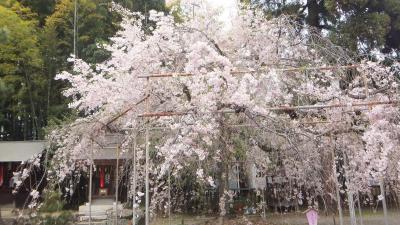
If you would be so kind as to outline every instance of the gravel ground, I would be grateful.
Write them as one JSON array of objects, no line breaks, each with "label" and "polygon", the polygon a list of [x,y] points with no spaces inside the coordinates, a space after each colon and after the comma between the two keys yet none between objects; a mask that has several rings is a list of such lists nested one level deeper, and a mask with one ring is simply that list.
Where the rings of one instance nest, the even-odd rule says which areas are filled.
[{"label": "gravel ground", "polygon": [[[267,221],[274,225],[308,225],[305,215],[299,214],[293,214],[289,215],[285,215],[281,216],[274,215],[267,218]],[[382,211],[377,213],[368,213],[364,214],[362,218],[363,222],[363,225],[384,225],[384,217]],[[335,216],[335,223],[333,217],[334,216],[320,216],[319,218],[318,225],[339,225],[339,218]],[[389,225],[400,225],[400,211],[393,211],[388,214],[388,221]],[[344,216],[344,225],[350,225],[350,220],[349,216]],[[357,217],[358,224],[361,224],[359,219],[361,218]]]},{"label": "gravel ground", "polygon": [[[286,214],[267,214],[266,218],[264,219],[259,216],[238,216],[234,218],[229,218],[224,220],[224,225],[300,225],[308,225],[305,215],[300,213],[290,213]],[[173,215],[171,219],[171,225],[216,225],[220,224],[216,217],[195,216],[187,215]],[[363,211],[363,225],[385,225],[384,220],[383,213],[381,212],[374,213],[370,211]],[[400,225],[400,210],[391,210],[388,215],[388,225]],[[339,225],[339,220],[337,216],[335,219],[335,224],[332,216],[320,216],[319,218],[318,225]],[[12,224],[11,213],[3,209],[2,212],[2,222],[0,218],[0,224]],[[169,218],[157,218],[152,221],[150,225],[169,225]],[[344,217],[344,225],[350,225],[350,221],[348,215]],[[119,225],[128,225],[132,223],[127,221],[120,221]],[[362,225],[361,224],[358,216],[357,219],[358,225]]]},{"label": "gravel ground", "polygon": [[[224,225],[248,225],[250,221],[254,225],[308,225],[306,218],[304,214],[296,213],[290,213],[288,214],[267,214],[267,218],[263,219],[261,217],[257,216],[238,217],[234,219],[225,219]],[[183,224],[188,225],[214,225],[218,224],[218,220],[212,217],[192,216],[178,216],[174,215],[171,221],[171,225],[181,225],[183,220]],[[363,215],[363,225],[384,225],[384,220],[383,213],[381,212],[374,213],[370,212],[365,212]],[[339,225],[339,219],[337,216],[334,223],[333,216],[320,216],[319,218],[318,225]],[[389,225],[400,225],[400,211],[390,211],[388,215],[388,221]],[[152,221],[151,225],[169,225],[167,218],[160,218]],[[350,219],[348,216],[344,216],[344,225],[350,225]],[[357,218],[358,224],[361,224],[358,216]]]}]

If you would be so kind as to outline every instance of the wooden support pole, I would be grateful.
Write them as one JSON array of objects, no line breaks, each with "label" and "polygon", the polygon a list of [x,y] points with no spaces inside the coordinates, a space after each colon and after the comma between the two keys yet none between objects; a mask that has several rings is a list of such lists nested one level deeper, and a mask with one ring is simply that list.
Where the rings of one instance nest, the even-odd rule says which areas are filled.
[{"label": "wooden support pole", "polygon": [[[229,72],[233,75],[238,75],[252,73],[260,72],[264,72],[269,70],[274,69],[277,71],[284,72],[308,71],[324,71],[333,70],[346,69],[350,69],[359,67],[359,65],[346,65],[344,66],[329,66],[309,67],[287,68],[263,68],[256,70],[243,70],[231,71]],[[150,75],[140,76],[137,77],[139,78],[143,78],[147,79],[152,78],[158,78],[179,77],[184,77],[193,76],[195,75],[191,73],[173,72],[171,73],[154,73]]]},{"label": "wooden support pole", "polygon": [[[301,110],[324,109],[335,108],[358,107],[368,106],[385,105],[395,105],[400,103],[400,101],[375,101],[371,102],[365,102],[346,104],[341,103],[337,104],[319,105],[314,105],[292,106],[281,106],[265,108],[265,110],[270,111],[278,111]],[[196,114],[195,112],[146,112],[148,113],[139,114],[138,117],[155,117],[176,116],[189,115]],[[238,113],[234,110],[224,110],[222,111],[214,111],[199,113],[197,114],[225,114],[232,113],[230,114]]]}]

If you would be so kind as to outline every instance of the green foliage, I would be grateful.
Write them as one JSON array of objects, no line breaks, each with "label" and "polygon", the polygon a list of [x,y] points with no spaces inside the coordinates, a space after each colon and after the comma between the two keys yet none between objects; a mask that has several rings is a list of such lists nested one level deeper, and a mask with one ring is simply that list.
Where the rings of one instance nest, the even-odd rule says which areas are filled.
[{"label": "green foliage", "polygon": [[174,17],[174,21],[177,23],[182,23],[184,21],[184,17],[182,13],[182,8],[180,6],[181,1],[179,0],[174,0],[176,1],[172,1],[167,5],[166,6],[166,10],[168,10],[170,14]]},{"label": "green foliage", "polygon": [[[338,27],[336,31],[331,33],[331,39],[336,43],[340,44],[344,47],[353,51],[362,50],[368,51],[374,48],[379,48],[385,45],[386,41],[386,37],[389,31],[390,18],[387,14],[377,13],[368,13],[370,14],[360,15],[356,16],[347,22],[341,23]],[[360,43],[364,44],[364,48],[360,48]]]},{"label": "green foliage", "polygon": [[56,2],[56,0],[19,0],[20,3],[26,7],[31,9],[31,10],[37,14],[37,19],[39,20],[40,26],[43,26],[45,21],[45,18],[50,15],[51,15],[54,9]]},{"label": "green foliage", "polygon": [[115,1],[121,4],[125,7],[133,11],[136,11],[144,13],[150,11],[148,10],[165,11],[166,6],[165,5],[165,0],[117,0]]},{"label": "green foliage", "polygon": [[[61,71],[71,69],[67,59],[73,52],[75,1],[77,5],[77,56],[88,62],[94,63],[103,61],[109,58],[110,53],[99,46],[109,42],[109,37],[113,36],[119,27],[120,16],[108,9],[112,0],[1,0],[0,5],[0,135],[0,140],[20,140],[44,138],[45,131],[44,127],[62,124],[62,121],[74,116],[76,112],[70,111],[67,106],[68,100],[62,96],[62,90],[67,86],[64,82],[54,80],[55,75]],[[120,0],[119,2],[135,11],[165,10],[165,0],[159,0]]]},{"label": "green foliage", "polygon": [[[49,82],[48,90],[49,94],[48,116],[47,121],[57,121],[69,116],[72,113],[67,107],[68,100],[63,97],[61,93],[66,84],[62,81],[55,81],[54,76],[61,71],[70,69],[67,60],[73,52],[73,47],[74,31],[73,24],[75,4],[75,0],[62,0],[57,2],[54,13],[46,18],[41,38],[43,56],[45,64],[43,73],[44,72],[48,78]],[[93,63],[103,61],[109,57],[109,53],[105,50],[96,46],[109,42],[108,38],[114,34],[118,28],[119,16],[113,13],[108,10],[110,0],[79,0],[77,3],[77,13],[78,17],[77,30],[77,56],[89,62]]]},{"label": "green foliage", "polygon": [[[98,55],[106,54],[104,52],[100,53],[96,53],[96,44],[106,42],[110,36],[114,34],[118,28],[115,24],[119,19],[117,15],[111,13],[107,9],[109,2],[107,1],[91,0],[78,0],[78,12],[79,20],[77,28],[77,55],[81,58],[94,62],[99,59]],[[53,56],[57,58],[56,64],[60,66],[60,70],[65,69],[66,65],[66,58],[68,58],[73,51],[73,35],[74,1],[70,0],[60,0],[55,8],[55,12],[46,19],[46,23],[43,34],[43,41],[45,54],[49,56]],[[99,58],[104,60],[104,56]],[[101,49],[97,51],[105,51]]]},{"label": "green foliage", "polygon": [[74,223],[74,219],[73,214],[69,211],[62,211],[58,214],[53,215],[51,214],[42,214],[36,217],[35,218],[33,222],[35,222],[32,224],[45,225],[73,225]]},{"label": "green foliage", "polygon": [[[55,75],[61,71],[70,69],[66,59],[73,53],[73,36],[74,0],[40,0],[36,1],[14,0],[0,1],[0,64],[0,114],[1,140],[18,140],[44,138],[43,128],[51,121],[55,121],[65,118],[72,113],[67,106],[68,100],[63,97],[61,93],[65,86],[64,82],[54,80]],[[108,42],[108,38],[114,34],[118,28],[119,17],[108,10],[111,0],[77,0],[78,24],[77,43],[77,55],[89,62],[99,62],[107,59],[110,54],[105,50],[96,46]]]},{"label": "green foliage", "polygon": [[5,0],[0,2],[0,5],[10,9],[16,13],[21,19],[25,20],[29,20],[36,23],[37,14],[33,12],[32,11],[31,9],[22,5],[16,0]]},{"label": "green foliage", "polygon": [[[41,113],[38,105],[41,103],[39,90],[43,88],[44,83],[44,79],[39,72],[40,72],[43,63],[40,52],[35,20],[30,20],[29,10],[26,10],[17,3],[8,1],[2,4],[10,4],[11,8],[0,6],[0,27],[4,36],[0,42],[0,81],[5,88],[0,91],[2,96],[0,111],[0,126],[8,130],[12,128],[16,131],[13,138],[26,138],[30,136],[37,136],[39,131],[37,126],[40,122],[37,116]],[[31,133],[26,129],[26,125],[31,127]],[[19,124],[25,124],[21,127]]]},{"label": "green foliage", "polygon": [[32,21],[23,20],[13,11],[4,7],[0,6],[0,13],[3,17],[0,17],[0,26],[5,31],[7,31],[7,40],[0,44],[0,75],[4,76],[18,73],[18,68],[22,64],[34,68],[40,68],[42,62],[40,59],[40,54],[38,46],[38,39],[34,29],[34,25]]},{"label": "green foliage", "polygon": [[1,29],[0,27],[0,43],[5,43],[8,39],[9,35],[9,31],[6,27],[2,27]]},{"label": "green foliage", "polygon": [[57,212],[62,210],[65,203],[63,199],[62,201],[61,195],[62,195],[59,191],[55,190],[46,189],[43,193],[44,194],[44,198],[43,203],[40,209],[40,212],[44,212],[48,213]]},{"label": "green foliage", "polygon": [[62,198],[61,192],[54,188],[54,185],[49,185],[49,187],[43,191],[44,198],[37,217],[36,216],[34,220],[34,224],[47,225],[72,225],[74,221],[73,214],[69,211],[64,211],[63,208],[66,202]]}]

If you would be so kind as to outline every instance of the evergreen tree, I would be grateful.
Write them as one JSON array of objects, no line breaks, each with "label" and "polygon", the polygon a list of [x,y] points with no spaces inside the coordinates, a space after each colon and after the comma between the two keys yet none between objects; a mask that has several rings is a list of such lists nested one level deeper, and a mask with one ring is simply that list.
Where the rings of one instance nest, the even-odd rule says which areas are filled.
[{"label": "evergreen tree", "polygon": [[351,51],[361,54],[370,54],[370,51],[377,48],[386,53],[395,52],[399,58],[400,48],[400,1],[396,0],[311,0],[304,1],[296,0],[244,0],[243,2],[263,7],[270,16],[277,16],[283,14],[292,15],[298,22],[310,25],[320,30],[326,31],[333,41]]}]

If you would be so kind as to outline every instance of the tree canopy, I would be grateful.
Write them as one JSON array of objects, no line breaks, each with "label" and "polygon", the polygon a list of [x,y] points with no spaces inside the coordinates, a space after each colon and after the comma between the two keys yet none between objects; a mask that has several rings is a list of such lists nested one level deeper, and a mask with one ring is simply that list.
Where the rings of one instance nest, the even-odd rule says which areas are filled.
[{"label": "tree canopy", "polygon": [[[64,81],[54,81],[55,75],[61,71],[70,69],[71,64],[66,61],[73,52],[75,0],[63,0],[59,1],[49,0],[28,1],[22,0],[7,0],[1,2],[0,39],[1,50],[0,73],[0,94],[5,97],[1,99],[0,132],[0,140],[11,140],[44,139],[44,128],[50,124],[59,123],[67,117],[75,115],[75,112],[68,109],[69,99],[62,96],[61,91],[68,86]],[[77,21],[76,38],[77,56],[89,62],[94,63],[106,60],[111,54],[101,46],[109,42],[109,37],[113,36],[119,27],[120,15],[114,13],[109,10],[111,0],[77,0]],[[156,0],[148,3],[133,1],[125,1],[132,9],[141,11],[154,9],[163,10],[164,2]]]},{"label": "tree canopy", "polygon": [[41,57],[39,45],[39,38],[35,29],[35,25],[36,21],[22,19],[16,12],[3,6],[0,6],[0,26],[3,31],[3,39],[0,43],[0,79],[2,96],[1,101],[1,111],[0,122],[2,138],[11,139],[33,138],[38,135],[40,122],[39,119],[41,111],[38,107],[41,101],[39,90],[43,90],[44,80],[40,73],[41,68],[43,64]]},{"label": "tree canopy", "polygon": [[[224,216],[227,212],[227,202],[233,196],[228,187],[228,175],[232,161],[247,160],[260,168],[273,168],[268,170],[292,180],[298,187],[308,191],[308,199],[324,198],[326,202],[333,200],[332,188],[340,177],[341,190],[349,194],[366,191],[370,180],[383,179],[391,181],[399,176],[399,135],[398,86],[399,63],[387,67],[378,62],[367,61],[357,62],[341,48],[332,44],[330,40],[306,26],[294,22],[286,17],[267,19],[262,11],[245,8],[233,20],[232,30],[223,30],[216,13],[203,3],[194,15],[177,24],[172,16],[153,11],[149,12],[150,28],[144,19],[145,15],[133,13],[117,4],[113,8],[123,16],[121,28],[105,47],[111,54],[110,58],[94,65],[78,58],[69,58],[73,65],[73,71],[63,71],[55,78],[67,81],[72,85],[62,93],[73,100],[69,107],[80,111],[79,117],[72,122],[53,131],[49,137],[55,149],[52,165],[54,181],[73,180],[91,164],[90,154],[91,150],[99,151],[107,145],[108,136],[115,137],[122,152],[129,152],[133,143],[137,140],[139,181],[143,181],[146,174],[150,174],[152,211],[160,210],[167,199],[166,175],[170,174],[176,180],[184,179],[189,173],[196,177],[196,187],[217,188],[219,195],[219,213]],[[177,207],[182,206],[181,190],[177,186],[172,193]],[[149,136],[149,125],[162,128],[164,132],[153,137]],[[138,182],[138,193],[144,189],[144,182]],[[298,194],[290,193],[295,199]],[[130,164],[125,169],[130,170]]]},{"label": "tree canopy", "polygon": [[370,51],[376,48],[385,53],[390,53],[392,50],[398,56],[400,48],[400,3],[396,0],[357,0],[353,1],[339,0],[309,0],[305,1],[291,0],[268,0],[266,1],[254,0],[244,2],[263,7],[267,13],[273,16],[277,16],[282,14],[291,15],[298,21],[327,32],[331,39],[337,44],[351,51],[366,55],[371,55]]}]

